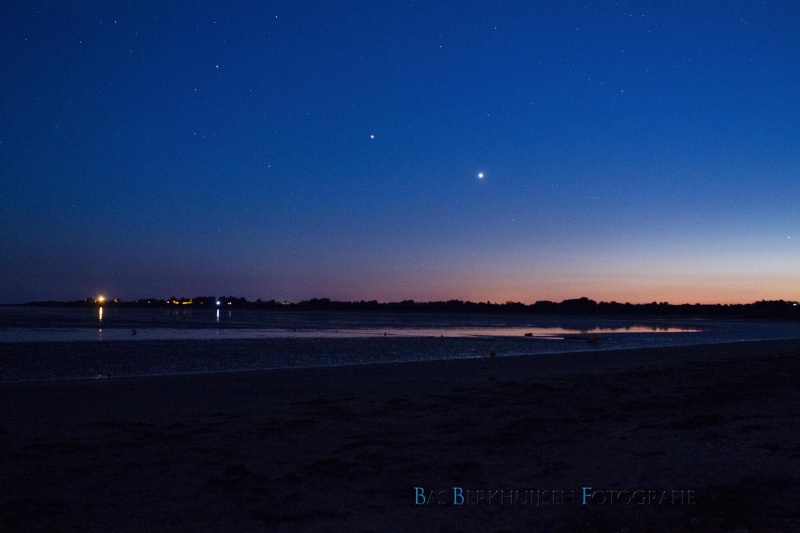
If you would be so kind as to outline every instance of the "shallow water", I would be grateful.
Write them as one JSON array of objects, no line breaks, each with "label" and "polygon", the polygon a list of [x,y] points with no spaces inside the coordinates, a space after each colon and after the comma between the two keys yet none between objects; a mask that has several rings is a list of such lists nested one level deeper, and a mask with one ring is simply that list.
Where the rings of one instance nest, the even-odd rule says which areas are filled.
[{"label": "shallow water", "polygon": [[43,307],[0,306],[0,334],[16,329],[66,330],[84,328],[96,330],[111,328],[132,328],[213,329],[217,330],[240,329],[280,331],[310,331],[333,332],[339,330],[360,330],[367,329],[399,331],[404,330],[498,329],[513,328],[554,329],[558,333],[585,332],[592,329],[602,329],[646,332],[667,328],[696,328],[687,321],[598,319],[566,316],[548,317],[520,315],[432,314],[338,312],[284,312],[251,310],[228,308],[217,309],[155,308],[67,308]]},{"label": "shallow water", "polygon": [[195,328],[143,327],[135,328],[117,327],[43,328],[37,327],[0,329],[0,342],[46,342],[101,341],[191,340],[229,340],[293,338],[331,338],[386,337],[530,337],[562,340],[567,337],[579,335],[676,333],[699,333],[702,329],[676,326],[632,326],[621,328],[601,326],[578,328],[529,326],[483,327],[440,327],[426,328],[411,327],[397,328],[388,327],[380,328],[371,327],[334,329],[330,328],[284,329],[268,328]]},{"label": "shallow water", "polygon": [[0,342],[140,341],[151,340],[223,340],[246,339],[392,337],[528,337],[558,340],[594,334],[613,340],[615,347],[631,348],[733,341],[800,338],[800,324],[787,322],[685,319],[599,318],[571,316],[491,315],[317,312],[283,312],[231,309],[207,309],[73,308],[0,306]]},{"label": "shallow water", "polygon": [[[800,338],[800,324],[790,322],[644,319],[491,315],[446,315],[341,313],[289,313],[227,309],[218,316],[215,310],[105,309],[101,320],[97,309],[32,308],[0,306],[0,381],[20,381],[174,374],[415,361],[483,357],[493,352],[499,357],[508,356],[706,344],[741,341]],[[599,343],[587,343],[590,334],[598,334]]]}]

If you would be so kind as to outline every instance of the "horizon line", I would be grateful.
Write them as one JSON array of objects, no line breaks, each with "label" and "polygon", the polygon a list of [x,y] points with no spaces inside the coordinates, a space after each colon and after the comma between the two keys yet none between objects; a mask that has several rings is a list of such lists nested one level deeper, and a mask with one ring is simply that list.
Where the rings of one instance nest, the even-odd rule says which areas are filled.
[{"label": "horizon line", "polygon": [[752,305],[760,303],[792,303],[796,306],[800,305],[800,301],[791,299],[764,299],[748,302],[726,303],[706,303],[694,302],[672,303],[665,301],[632,302],[628,301],[622,302],[615,300],[597,300],[584,296],[564,299],[560,301],[550,300],[539,300],[529,303],[518,301],[508,300],[504,302],[463,300],[455,298],[425,301],[410,299],[391,301],[380,301],[376,299],[342,300],[336,300],[326,297],[316,297],[296,301],[272,298],[267,300],[262,298],[251,300],[241,296],[222,296],[200,295],[189,297],[149,298],[141,298],[126,300],[98,295],[75,300],[32,300],[20,303],[0,303],[0,305],[24,305],[54,303],[59,304],[79,303],[108,304],[124,304],[149,302],[179,304],[184,303],[188,304],[196,300],[237,301],[248,304],[267,304],[271,303],[287,305],[295,305],[312,302],[325,302],[335,304],[360,304],[371,303],[379,305],[418,305],[452,303],[499,306],[512,305],[533,306],[537,304],[561,304],[577,302],[613,305],[628,305],[635,306],[658,305],[681,306],[739,306]]}]

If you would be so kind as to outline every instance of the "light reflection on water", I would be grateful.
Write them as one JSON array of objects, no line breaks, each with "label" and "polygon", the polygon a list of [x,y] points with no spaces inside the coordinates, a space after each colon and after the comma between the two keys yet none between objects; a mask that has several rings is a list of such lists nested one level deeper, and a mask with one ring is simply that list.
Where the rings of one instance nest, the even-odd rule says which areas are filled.
[{"label": "light reflection on water", "polygon": [[118,307],[66,308],[0,306],[0,342],[49,342],[115,340],[179,340],[272,339],[336,339],[386,337],[502,338],[528,340],[526,333],[540,346],[563,337],[572,340],[594,334],[608,340],[603,344],[621,347],[691,344],[800,337],[800,324],[783,322],[691,319],[605,318],[572,316],[429,314],[333,312],[277,312],[237,309],[122,308]]},{"label": "light reflection on water", "polygon": [[379,328],[310,329],[236,328],[219,329],[215,328],[118,328],[23,328],[0,331],[0,342],[56,342],[73,341],[128,340],[134,341],[151,340],[267,339],[274,338],[347,338],[370,337],[442,337],[446,338],[467,337],[528,337],[553,340],[570,336],[597,334],[698,333],[701,329],[670,326],[626,326],[617,328],[595,327],[586,329],[553,327],[501,327]]},{"label": "light reflection on water", "polygon": [[[800,324],[787,322],[688,319],[602,318],[567,316],[478,315],[261,312],[241,310],[123,309],[105,306],[102,312],[95,308],[71,309],[47,308],[37,309],[0,306],[0,382],[31,381],[54,379],[85,379],[100,375],[113,377],[253,370],[474,358],[496,353],[497,357],[652,347],[694,345],[753,340],[800,338]],[[28,343],[37,341],[44,343],[37,346],[2,344],[15,342]],[[66,341],[90,341],[69,346],[57,344]],[[598,342],[587,342],[593,333],[601,338]],[[147,343],[113,341],[156,341]]]},{"label": "light reflection on water", "polygon": [[697,329],[698,323],[690,319],[672,320],[562,316],[446,314],[372,313],[364,312],[283,312],[236,309],[221,309],[141,308],[99,307],[95,308],[71,308],[0,306],[0,331],[12,328],[35,328],[46,329],[87,327],[150,328],[250,328],[266,330],[303,330],[392,329],[519,328],[534,332],[543,328],[558,328],[558,333],[575,331],[588,332],[593,329],[629,330],[643,332],[647,330],[662,331],[666,328]]}]

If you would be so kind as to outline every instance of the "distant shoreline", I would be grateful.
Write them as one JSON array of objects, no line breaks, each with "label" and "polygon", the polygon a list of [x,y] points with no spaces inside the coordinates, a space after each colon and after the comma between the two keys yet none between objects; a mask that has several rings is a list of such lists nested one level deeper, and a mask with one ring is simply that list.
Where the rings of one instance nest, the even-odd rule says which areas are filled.
[{"label": "distant shoreline", "polygon": [[148,298],[128,301],[88,298],[76,301],[41,301],[15,305],[25,307],[82,308],[105,307],[110,308],[233,309],[310,312],[332,311],[384,313],[466,314],[503,315],[507,314],[553,316],[567,315],[580,316],[603,316],[686,318],[729,318],[795,320],[800,321],[800,302],[783,300],[763,301],[746,304],[670,304],[666,302],[641,304],[610,302],[597,302],[585,297],[558,302],[540,301],[530,304],[515,302],[500,303],[463,301],[459,300],[420,302],[409,300],[397,302],[359,301],[355,302],[335,301],[325,298],[294,302],[270,300],[249,301],[245,298],[202,296],[203,297],[162,299]]}]

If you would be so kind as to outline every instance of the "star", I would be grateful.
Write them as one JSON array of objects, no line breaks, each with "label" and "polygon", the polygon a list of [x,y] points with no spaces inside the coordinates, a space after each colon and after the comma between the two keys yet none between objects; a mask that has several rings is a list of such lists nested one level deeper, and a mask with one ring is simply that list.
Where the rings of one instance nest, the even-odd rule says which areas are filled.
[{"label": "star", "polygon": [[477,175],[478,179],[482,179],[484,178],[484,174],[483,172],[479,172]]},{"label": "star", "polygon": [[375,137],[374,133],[373,135],[372,133],[370,136],[370,139],[374,139]]}]

